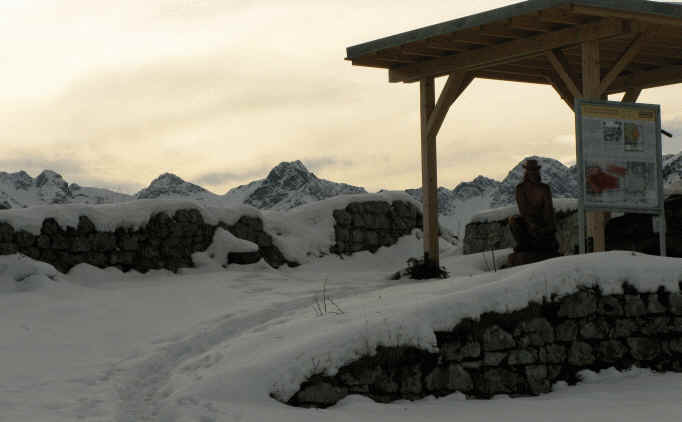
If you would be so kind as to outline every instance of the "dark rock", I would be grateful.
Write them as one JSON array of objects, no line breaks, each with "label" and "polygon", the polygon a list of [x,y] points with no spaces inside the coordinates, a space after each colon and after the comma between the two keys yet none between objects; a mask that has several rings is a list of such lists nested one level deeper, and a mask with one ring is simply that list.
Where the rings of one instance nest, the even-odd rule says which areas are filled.
[{"label": "dark rock", "polygon": [[498,326],[496,325],[490,327],[484,332],[482,337],[483,345],[483,350],[488,351],[496,351],[510,349],[515,347],[516,343],[512,335]]},{"label": "dark rock", "polygon": [[588,344],[583,342],[574,342],[571,346],[568,353],[568,363],[573,366],[580,367],[586,367],[592,365],[595,361],[592,347]]},{"label": "dark rock", "polygon": [[611,333],[612,337],[617,338],[623,338],[632,336],[634,334],[639,332],[639,328],[637,323],[635,321],[627,319],[617,319],[615,323],[614,327]]},{"label": "dark rock", "polygon": [[543,393],[547,393],[551,391],[551,384],[548,378],[548,373],[546,365],[532,365],[525,368],[526,377],[528,382],[531,394],[538,395]]},{"label": "dark rock", "polygon": [[497,369],[488,369],[484,371],[481,380],[480,391],[487,396],[491,396],[497,394],[513,394],[518,393],[522,390],[525,383],[523,378],[518,374],[509,370],[499,368]]},{"label": "dark rock", "polygon": [[669,298],[670,306],[670,312],[675,315],[680,316],[682,315],[682,294],[671,294]]},{"label": "dark rock", "polygon": [[14,233],[14,229],[10,224],[6,223],[0,223],[0,243],[9,243],[13,241]]},{"label": "dark rock", "polygon": [[529,321],[525,321],[519,324],[513,335],[518,338],[523,332],[528,339],[528,345],[538,347],[548,343],[554,342],[554,331],[548,320],[544,318],[536,318]]},{"label": "dark rock", "polygon": [[556,340],[563,342],[569,342],[573,341],[577,338],[578,328],[577,324],[572,321],[567,321],[558,325],[556,329]]},{"label": "dark rock", "polygon": [[428,390],[434,392],[450,392],[454,391],[467,392],[473,390],[474,385],[471,375],[460,365],[452,364],[446,367],[437,367],[429,374],[425,378],[425,385]]},{"label": "dark rock", "polygon": [[254,251],[250,252],[232,252],[228,253],[227,260],[227,264],[234,264],[245,265],[257,263],[261,258],[260,251]]},{"label": "dark rock", "polygon": [[599,299],[598,310],[598,315],[613,317],[622,316],[624,312],[623,307],[620,302],[616,297],[610,296],[604,296]]},{"label": "dark rock", "polygon": [[340,400],[347,396],[348,392],[346,388],[333,385],[326,382],[321,382],[309,385],[308,385],[296,394],[295,399],[298,402],[305,405],[310,405],[320,407],[328,407],[335,404]]},{"label": "dark rock", "polygon": [[597,350],[597,354],[600,360],[611,363],[619,361],[622,357],[626,355],[629,349],[620,341],[616,340],[608,340],[600,342]]},{"label": "dark rock", "polygon": [[30,233],[22,230],[15,233],[15,241],[16,245],[20,248],[25,248],[33,246],[35,243],[36,237]]},{"label": "dark rock", "polygon": [[548,345],[544,348],[545,362],[557,364],[562,363],[566,360],[566,348],[560,345],[552,344],[553,345]]},{"label": "dark rock", "polygon": [[509,354],[507,361],[508,364],[513,366],[518,365],[526,365],[536,363],[538,359],[538,355],[536,351],[529,349],[523,349],[521,350],[512,350]]},{"label": "dark rock", "polygon": [[54,218],[48,218],[44,220],[42,225],[41,232],[42,233],[50,235],[59,233],[62,231],[61,228],[57,222]]},{"label": "dark rock", "polygon": [[341,242],[348,242],[350,239],[350,233],[348,229],[336,226],[335,231],[335,239],[337,243],[337,244]]},{"label": "dark rock", "polygon": [[640,332],[644,335],[653,337],[673,331],[672,320],[670,317],[664,316],[657,316],[659,317],[648,318],[640,320]]},{"label": "dark rock", "polygon": [[36,242],[37,247],[43,249],[47,249],[51,247],[51,242],[50,237],[44,234],[42,234],[37,237]]},{"label": "dark rock", "polygon": [[348,227],[351,225],[352,219],[351,215],[346,211],[344,210],[334,210],[333,212],[333,216],[336,222],[336,225],[344,227]]},{"label": "dark rock", "polygon": [[669,345],[669,349],[674,352],[680,354],[682,354],[682,338],[671,339]]},{"label": "dark rock", "polygon": [[561,300],[557,315],[561,318],[572,318],[570,319],[583,318],[592,315],[597,311],[597,295],[592,291],[580,291],[580,292],[570,295]]},{"label": "dark rock", "polygon": [[[116,243],[116,239],[114,234],[110,232],[99,232],[94,234],[93,239],[93,250],[100,252],[107,252],[115,250],[117,246]],[[165,215],[164,213],[160,215]]]},{"label": "dark rock", "polygon": [[657,294],[648,294],[647,297],[647,312],[650,314],[661,314],[667,311],[666,307],[661,303]]},{"label": "dark rock", "polygon": [[501,364],[507,357],[509,353],[501,352],[487,352],[484,354],[484,358],[483,362],[485,366],[497,366]]},{"label": "dark rock", "polygon": [[422,374],[419,366],[412,366],[405,368],[401,371],[400,382],[400,391],[403,395],[412,396],[419,396],[422,392],[423,387],[422,384]]},{"label": "dark rock", "polygon": [[13,243],[0,243],[0,255],[7,255],[14,254],[18,252],[17,246]]},{"label": "dark rock", "polygon": [[646,314],[647,309],[644,303],[639,295],[625,295],[625,305],[624,309],[625,311],[625,315],[631,317],[636,317],[641,316]]},{"label": "dark rock", "polygon": [[635,337],[626,339],[632,355],[636,359],[642,361],[649,361],[655,359],[659,354],[661,352],[659,344],[653,339],[642,337]]},{"label": "dark rock", "polygon": [[51,248],[57,250],[67,250],[71,248],[71,243],[69,239],[65,236],[61,234],[57,233],[51,235]]},{"label": "dark rock", "polygon": [[83,235],[85,235],[93,233],[97,230],[94,224],[89,218],[84,216],[80,216],[78,224],[77,229],[78,234]]},{"label": "dark rock", "polygon": [[600,319],[585,322],[581,324],[580,333],[581,337],[585,339],[591,340],[596,339],[605,339],[609,337],[610,327],[608,323],[604,320]]},{"label": "dark rock", "polygon": [[481,353],[481,348],[479,342],[469,341],[463,344],[457,340],[452,342],[447,342],[441,346],[441,354],[446,361],[461,361],[470,358],[478,358]]}]

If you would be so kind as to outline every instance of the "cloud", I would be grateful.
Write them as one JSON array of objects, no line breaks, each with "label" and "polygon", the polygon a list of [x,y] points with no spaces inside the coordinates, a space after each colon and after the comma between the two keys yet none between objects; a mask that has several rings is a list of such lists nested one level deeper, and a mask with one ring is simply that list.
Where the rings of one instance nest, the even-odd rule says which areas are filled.
[{"label": "cloud", "polygon": [[225,171],[221,172],[217,171],[204,173],[192,179],[193,183],[201,185],[215,186],[219,186],[241,182],[245,180],[261,178],[265,177],[267,172],[269,169],[261,167],[238,172]]},{"label": "cloud", "polygon": [[327,156],[329,157],[323,157],[304,159],[302,161],[309,170],[313,172],[318,172],[330,167],[350,167],[354,164],[352,160],[335,158],[337,157]]}]

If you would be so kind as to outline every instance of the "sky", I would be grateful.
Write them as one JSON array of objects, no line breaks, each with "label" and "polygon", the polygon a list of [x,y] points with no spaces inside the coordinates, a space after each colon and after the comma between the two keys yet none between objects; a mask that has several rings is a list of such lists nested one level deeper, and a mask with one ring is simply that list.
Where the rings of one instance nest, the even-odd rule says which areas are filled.
[{"label": "sky", "polygon": [[[476,2],[448,2],[429,0],[347,0],[340,2],[309,0],[119,0],[112,2],[85,0],[0,0],[0,146],[0,172],[24,170],[34,176],[45,168],[59,172],[67,181],[132,193],[146,186],[160,174],[168,171],[217,193],[262,177],[280,161],[300,160],[319,177],[365,187],[369,191],[412,188],[421,186],[418,84],[389,84],[386,70],[353,66],[344,60],[346,47],[431,24],[515,3],[507,0],[480,0]],[[522,158],[532,155],[548,156],[569,164],[575,161],[574,115],[550,87],[476,79],[452,107],[438,138],[438,183],[450,189],[481,174],[501,180]],[[674,140],[664,140],[664,153],[678,153],[682,148],[682,84],[645,91],[639,101],[663,105],[663,127],[677,134]]]}]

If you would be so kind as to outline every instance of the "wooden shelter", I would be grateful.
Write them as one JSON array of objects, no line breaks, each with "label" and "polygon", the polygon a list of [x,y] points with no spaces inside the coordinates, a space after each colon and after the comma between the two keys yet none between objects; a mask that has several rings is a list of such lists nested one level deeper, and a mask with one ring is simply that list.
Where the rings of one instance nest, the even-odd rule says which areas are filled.
[{"label": "wooden shelter", "polygon": [[[517,4],[387,37],[347,48],[347,59],[354,65],[388,69],[389,82],[420,83],[422,176],[424,215],[424,246],[425,262],[435,268],[439,265],[438,238],[436,137],[450,107],[475,78],[481,78],[550,85],[572,110],[575,98],[602,99],[611,94],[624,93],[622,101],[635,102],[643,89],[682,82],[682,3],[635,0],[529,0]],[[588,214],[588,229],[593,237],[595,250],[604,250],[604,214]],[[436,102],[434,77],[448,76],[443,89]]]}]

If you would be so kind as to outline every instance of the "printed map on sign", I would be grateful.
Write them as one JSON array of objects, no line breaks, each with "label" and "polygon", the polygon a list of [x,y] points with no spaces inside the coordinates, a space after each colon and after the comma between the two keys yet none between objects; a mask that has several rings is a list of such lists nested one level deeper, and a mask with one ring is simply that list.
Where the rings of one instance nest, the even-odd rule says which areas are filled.
[{"label": "printed map on sign", "polygon": [[582,157],[584,164],[584,199],[586,207],[603,208],[654,209],[660,207],[658,171],[659,137],[657,128],[658,114],[656,109],[635,108],[613,104],[582,104]]}]

